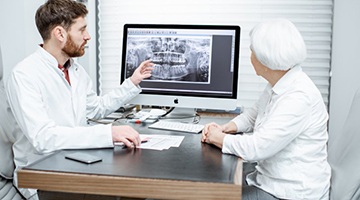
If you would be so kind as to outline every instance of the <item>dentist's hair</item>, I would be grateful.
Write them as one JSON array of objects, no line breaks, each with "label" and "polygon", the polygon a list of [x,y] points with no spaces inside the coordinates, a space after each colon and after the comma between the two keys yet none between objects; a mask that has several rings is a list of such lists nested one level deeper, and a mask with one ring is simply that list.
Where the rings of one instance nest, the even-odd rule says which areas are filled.
[{"label": "dentist's hair", "polygon": [[50,34],[53,28],[60,25],[67,31],[68,31],[70,27],[78,17],[84,17],[87,15],[88,11],[85,5],[76,1],[72,0],[48,0],[46,3],[39,7],[35,15],[35,19],[36,25],[41,36],[44,41],[50,39]]}]

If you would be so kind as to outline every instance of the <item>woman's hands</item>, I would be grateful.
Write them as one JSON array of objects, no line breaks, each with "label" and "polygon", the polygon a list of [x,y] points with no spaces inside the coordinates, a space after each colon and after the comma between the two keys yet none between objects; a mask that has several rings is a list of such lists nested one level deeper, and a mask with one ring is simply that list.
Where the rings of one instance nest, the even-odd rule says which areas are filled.
[{"label": "woman's hands", "polygon": [[205,125],[205,126],[202,132],[202,137],[201,141],[209,144],[213,144],[218,147],[221,148],[222,148],[223,144],[223,141],[226,133],[235,133],[237,132],[237,128],[235,123],[231,121],[228,123],[223,125],[219,125],[213,122]]}]

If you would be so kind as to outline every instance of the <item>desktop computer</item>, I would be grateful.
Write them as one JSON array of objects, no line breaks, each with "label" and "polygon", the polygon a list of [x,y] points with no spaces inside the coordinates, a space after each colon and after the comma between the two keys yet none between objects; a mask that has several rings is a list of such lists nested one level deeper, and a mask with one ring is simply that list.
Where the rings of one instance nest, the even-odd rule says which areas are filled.
[{"label": "desktop computer", "polygon": [[153,24],[124,24],[121,75],[120,79],[121,83],[127,78],[131,76],[133,72],[139,65],[142,61],[150,59],[155,64],[154,69],[150,78],[143,80],[140,84],[142,91],[140,94],[129,102],[130,104],[173,107],[179,111],[179,108],[192,110],[197,109],[208,109],[235,110],[237,106],[238,76],[239,66],[240,26],[227,25],[187,25]]}]

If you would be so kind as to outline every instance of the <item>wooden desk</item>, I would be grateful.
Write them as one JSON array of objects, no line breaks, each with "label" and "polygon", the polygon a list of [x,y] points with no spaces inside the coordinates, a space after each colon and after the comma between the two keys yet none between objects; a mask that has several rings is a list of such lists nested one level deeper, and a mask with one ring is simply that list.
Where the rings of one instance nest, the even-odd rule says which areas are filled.
[{"label": "wooden desk", "polygon": [[[222,154],[220,149],[200,142],[201,134],[194,134],[148,129],[143,125],[133,125],[140,133],[149,134],[161,134],[184,135],[185,137],[180,147],[161,151],[141,149],[126,149],[119,147],[104,149],[78,150],[63,150],[30,165],[18,171],[18,178],[19,186],[25,188],[36,188],[41,190],[75,193],[133,197],[140,198],[173,199],[241,199],[242,171],[242,160],[232,155]],[[66,154],[75,151],[85,151],[103,158],[102,162],[88,165],[65,159]],[[214,121],[214,118],[204,119],[200,122]]]}]

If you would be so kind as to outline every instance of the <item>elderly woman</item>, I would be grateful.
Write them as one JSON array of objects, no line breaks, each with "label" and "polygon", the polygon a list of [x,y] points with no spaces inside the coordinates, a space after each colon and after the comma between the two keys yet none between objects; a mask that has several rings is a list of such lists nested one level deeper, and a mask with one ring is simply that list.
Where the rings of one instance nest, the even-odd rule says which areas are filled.
[{"label": "elderly woman", "polygon": [[[251,47],[251,61],[257,75],[263,77],[268,83],[264,91],[254,106],[250,109],[245,109],[243,113],[224,125],[213,123],[207,124],[202,133],[202,142],[213,144],[222,149],[223,153],[233,154],[242,158],[246,161],[255,162],[256,166],[251,173],[247,174],[246,180],[243,184],[243,200],[248,199],[329,199],[329,191],[331,170],[327,160],[327,143],[328,137],[327,128],[328,114],[320,92],[308,76],[302,71],[301,64],[306,59],[306,48],[302,37],[298,30],[290,21],[283,19],[277,19],[260,23],[251,30],[250,35]],[[250,165],[245,162],[244,170]],[[235,134],[241,132],[244,134]]]}]

